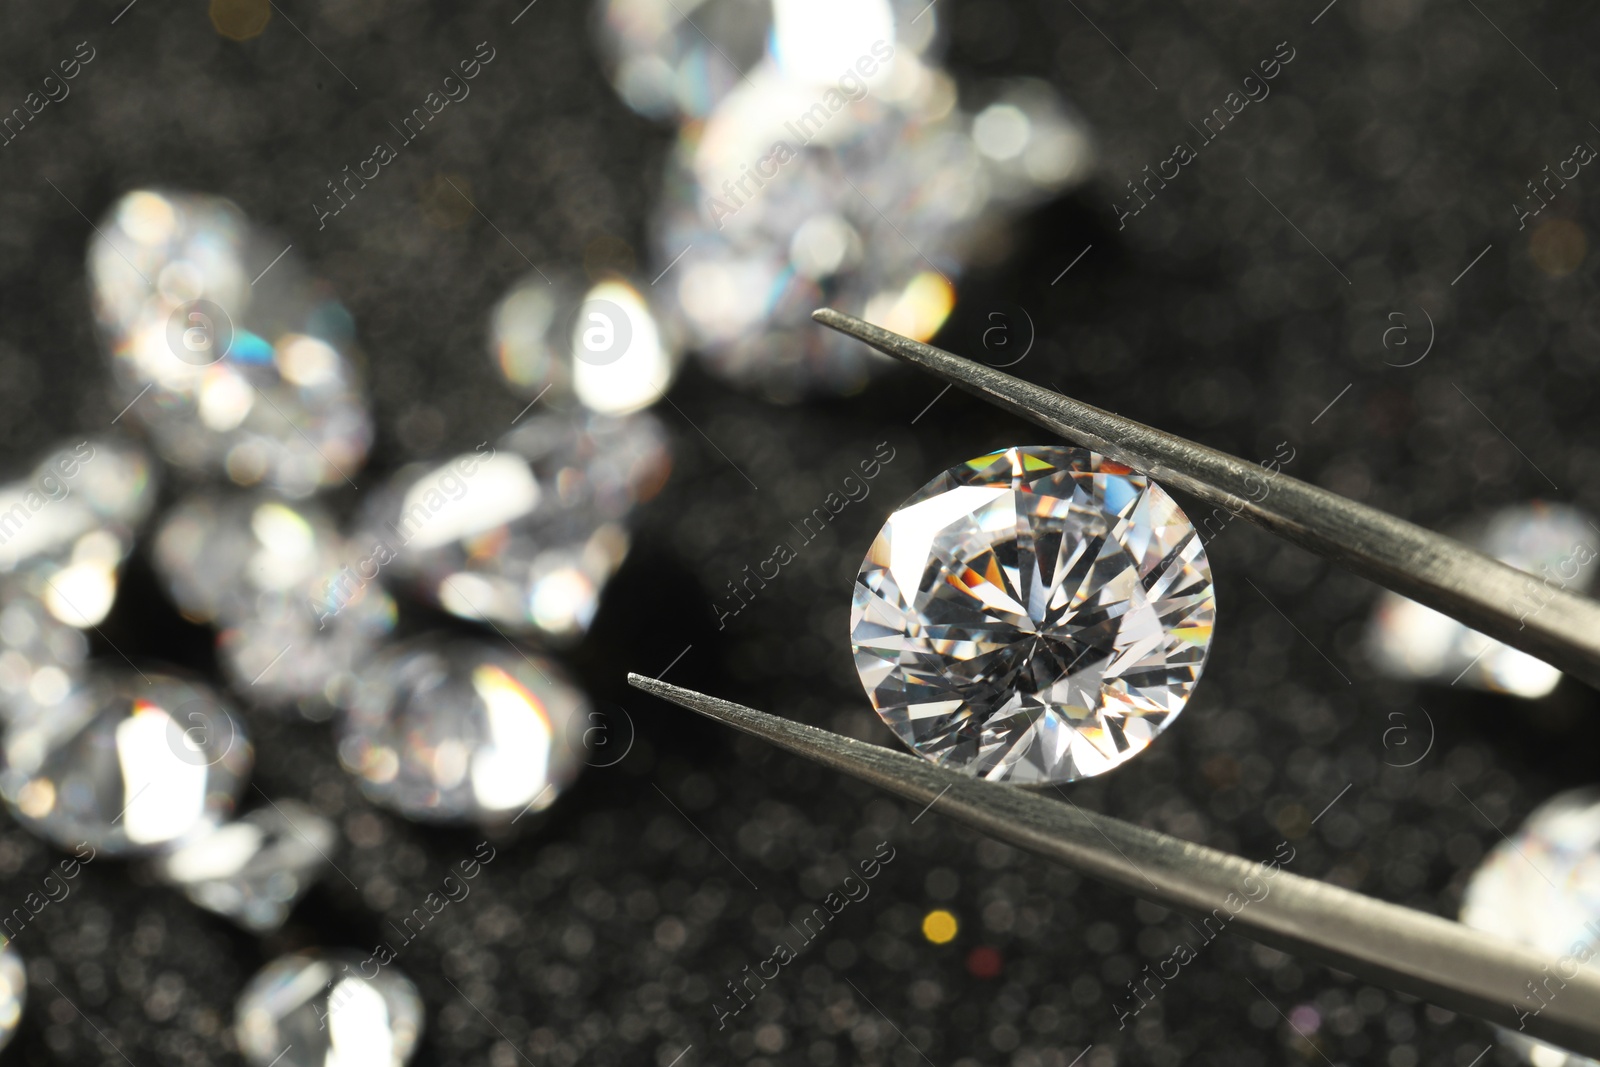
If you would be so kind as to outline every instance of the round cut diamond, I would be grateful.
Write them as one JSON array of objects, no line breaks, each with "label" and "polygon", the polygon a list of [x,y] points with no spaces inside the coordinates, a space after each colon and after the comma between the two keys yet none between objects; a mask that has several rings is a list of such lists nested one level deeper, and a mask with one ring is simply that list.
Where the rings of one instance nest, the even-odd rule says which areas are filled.
[{"label": "round cut diamond", "polygon": [[[1566,975],[1567,966],[1600,969],[1600,790],[1589,788],[1560,793],[1533,812],[1515,835],[1495,847],[1473,873],[1464,891],[1460,919],[1463,923],[1533,949],[1557,962],[1556,971]],[[1540,1042],[1508,1028],[1495,1027],[1500,1040],[1524,1062],[1541,1067],[1594,1067],[1599,1061]],[[1525,1003],[1515,1007],[1535,1015],[1543,1005],[1532,982]]]},{"label": "round cut diamond", "polygon": [[425,637],[387,650],[361,671],[340,729],[339,758],[371,799],[415,820],[434,822],[477,822],[487,825],[514,823],[526,811],[547,808],[581,771],[579,736],[589,716],[589,702],[550,661],[498,646]]},{"label": "round cut diamond", "polygon": [[400,1067],[411,1058],[423,1028],[422,1002],[413,983],[393,964],[362,953],[348,951],[304,952],[278,958],[258,972],[247,985],[236,1005],[236,1032],[241,1055],[254,1067],[329,1067],[336,1064],[369,1064],[375,1067]]},{"label": "round cut diamond", "polygon": [[253,751],[236,716],[205,687],[160,674],[111,673],[94,676],[50,714],[12,725],[5,734],[0,793],[19,822],[35,834],[68,849],[84,842],[101,853],[124,855],[156,853],[214,827],[230,815],[252,767]]},{"label": "round cut diamond", "polygon": [[862,683],[884,722],[915,751],[935,762],[995,780],[1057,783],[1104,773],[1142,751],[1181,711],[1201,673],[1210,642],[1215,606],[1208,562],[1198,535],[1176,503],[1147,477],[1090,451],[1061,447],[1023,447],[991,453],[949,470],[925,486],[892,515],[874,542],[858,574],[851,617],[852,645]]},{"label": "round cut diamond", "polygon": [[418,596],[457,616],[557,642],[573,642],[586,632],[597,609],[601,590],[627,556],[627,518],[635,506],[657,494],[671,468],[665,430],[649,412],[621,416],[548,414],[529,416],[497,443],[439,464],[418,464],[402,469],[366,502],[365,532],[354,539],[357,547]]},{"label": "round cut diamond", "polygon": [[268,934],[282,927],[295,903],[332,862],[329,855],[337,846],[338,834],[332,823],[304,804],[288,799],[275,802],[184,843],[154,865],[158,877],[179,888],[197,905],[228,918],[253,933]]},{"label": "round cut diamond", "polygon": [[239,485],[264,484],[297,498],[348,479],[364,462],[373,431],[354,357],[353,323],[347,310],[302,272],[297,256],[252,226],[234,203],[214,197],[139,189],[122,197],[98,227],[89,248],[88,269],[94,311],[113,368],[115,391],[130,420],[143,424],[157,450],[168,462],[192,472],[222,473]]}]

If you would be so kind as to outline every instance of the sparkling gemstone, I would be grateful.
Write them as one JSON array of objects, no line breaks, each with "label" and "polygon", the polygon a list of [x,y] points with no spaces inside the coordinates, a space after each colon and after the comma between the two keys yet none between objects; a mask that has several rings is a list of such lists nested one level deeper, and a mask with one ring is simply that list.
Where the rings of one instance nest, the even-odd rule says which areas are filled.
[{"label": "sparkling gemstone", "polygon": [[133,547],[134,532],[152,506],[155,495],[150,462],[144,451],[122,437],[88,438],[53,449],[27,477],[0,489],[0,715],[9,723],[52,711],[80,684],[88,645],[81,630],[101,623],[115,602],[121,564]]},{"label": "sparkling gemstone", "polygon": [[505,629],[561,640],[580,637],[592,620],[603,585],[624,559],[628,545],[625,520],[634,505],[655,495],[671,467],[664,432],[655,417],[643,412],[625,416],[538,414],[527,416],[498,443],[438,464],[418,464],[404,469],[368,501],[364,532],[354,540],[366,570],[381,567],[410,586],[417,595],[459,617],[489,621]]},{"label": "sparkling gemstone", "polygon": [[122,437],[88,437],[56,446],[39,462],[28,476],[0,488],[0,572],[11,571],[32,561],[49,560],[59,562],[71,555],[80,538],[100,530],[115,537],[125,551],[131,547],[133,533],[152,508],[157,493],[150,461],[143,449]]},{"label": "sparkling gemstone", "polygon": [[306,719],[321,720],[346,701],[358,666],[371,656],[394,628],[397,615],[395,602],[375,579],[361,579],[354,566],[347,565],[330,576],[321,576],[292,592],[260,596],[255,611],[233,621],[219,632],[217,646],[220,667],[234,689],[255,706],[297,709]]},{"label": "sparkling gemstone", "polygon": [[123,197],[103,220],[90,246],[88,266],[95,313],[112,362],[118,395],[130,420],[142,424],[165,459],[184,469],[222,473],[243,486],[263,483],[294,496],[304,496],[321,486],[344,482],[363,462],[372,437],[372,425],[352,361],[353,329],[349,314],[335,299],[305,278],[294,255],[251,227],[234,204],[214,197],[140,190]]},{"label": "sparkling gemstone", "polygon": [[349,708],[340,721],[338,751],[343,766],[358,778],[367,797],[421,822],[514,823],[526,811],[546,808],[576,777],[582,766],[580,735],[588,712],[588,700],[552,662],[499,645],[425,637],[387,650],[361,671]]},{"label": "sparkling gemstone", "polygon": [[394,602],[377,581],[376,568],[365,567],[321,506],[260,491],[203,491],[187,498],[167,515],[156,537],[154,558],[166,587],[186,618],[220,624],[218,647],[220,665],[234,688],[254,705],[297,709],[309,718],[324,719],[350,685],[356,663],[370,654],[392,629],[397,618]]},{"label": "sparkling gemstone", "polygon": [[25,963],[20,953],[9,940],[0,936],[0,1050],[8,1045],[16,1033],[27,998]]},{"label": "sparkling gemstone", "polygon": [[934,50],[938,13],[922,0],[600,0],[595,32],[611,83],[625,103],[639,113],[660,119],[704,117],[746,78],[766,66],[819,98],[830,88],[849,93],[855,86],[880,84],[894,65],[889,60]]},{"label": "sparkling gemstone", "polygon": [[1104,773],[1138,754],[1180,713],[1200,676],[1211,640],[1215,603],[1207,558],[1195,529],[1168,494],[1143,475],[1090,451],[1061,447],[1026,447],[994,452],[947,471],[917,492],[891,516],[871,546],[857,577],[851,616],[852,645],[862,683],[881,718],[912,750],[935,762],[984,777],[1022,782],[1062,782]]},{"label": "sparkling gemstone", "polygon": [[690,346],[714,374],[782,403],[818,394],[856,392],[893,361],[830,331],[817,329],[809,314],[818,306],[834,307],[920,340],[932,338],[952,310],[965,246],[987,202],[987,174],[970,140],[948,118],[920,116],[870,98],[856,109],[830,118],[827,143],[804,144],[773,155],[773,143],[796,140],[782,125],[795,106],[780,93],[762,100],[759,85],[728,102],[746,105],[738,115],[717,115],[702,129],[686,128],[665,177],[665,193],[655,226],[656,257],[664,264],[683,255],[664,280]]},{"label": "sparkling gemstone", "polygon": [[57,618],[48,607],[40,589],[31,582],[14,577],[0,582],[0,679],[0,714],[7,723],[27,721],[38,715],[54,713],[82,682],[89,645],[82,630]]},{"label": "sparkling gemstone", "polygon": [[326,871],[339,838],[333,824],[302,803],[284,799],[253,811],[186,842],[156,862],[156,871],[164,881],[181,888],[194,903],[229,919],[255,933],[264,934],[280,928],[299,897]]},{"label": "sparkling gemstone", "polygon": [[573,398],[589,410],[614,415],[640,410],[656,402],[671,384],[680,351],[635,285],[616,277],[588,286],[564,275],[553,281],[534,274],[520,281],[498,304],[491,318],[491,352],[504,379],[521,393],[541,398],[548,407]]},{"label": "sparkling gemstone", "polygon": [[401,1067],[411,1058],[423,1029],[422,1002],[413,983],[391,962],[385,964],[364,953],[341,950],[329,952],[304,952],[278,958],[258,972],[247,985],[237,1002],[235,1028],[240,1051],[253,1067]]},{"label": "sparkling gemstone", "polygon": [[120,672],[97,673],[69,693],[52,714],[12,724],[4,734],[4,769],[0,773],[0,792],[18,822],[34,833],[65,848],[85,842],[100,852],[125,855],[156,852],[210,829],[230,815],[251,769],[254,755],[237,716],[208,688],[167,675]]},{"label": "sparkling gemstone", "polygon": [[[1495,846],[1472,874],[1463,895],[1460,919],[1464,924],[1530,948],[1558,963],[1561,974],[1579,966],[1600,971],[1600,790],[1590,788],[1561,793],[1536,809],[1512,837]],[[1565,1051],[1504,1027],[1495,1027],[1501,1042],[1533,1067],[1597,1067],[1600,1061]],[[1536,1013],[1542,1004],[1529,992],[1527,1003],[1516,1007]]]},{"label": "sparkling gemstone", "polygon": [[[1521,651],[1487,637],[1438,612],[1387,590],[1379,596],[1367,634],[1368,655],[1376,668],[1388,677],[1408,681],[1425,681],[1508,693],[1530,699],[1544,696],[1554,689],[1562,676],[1557,669]],[[1536,616],[1553,592],[1562,589],[1581,594],[1592,587],[1600,548],[1600,539],[1585,512],[1565,505],[1538,502],[1499,509],[1483,525],[1458,532],[1461,540],[1512,566],[1530,573],[1513,608],[1524,618]]]}]

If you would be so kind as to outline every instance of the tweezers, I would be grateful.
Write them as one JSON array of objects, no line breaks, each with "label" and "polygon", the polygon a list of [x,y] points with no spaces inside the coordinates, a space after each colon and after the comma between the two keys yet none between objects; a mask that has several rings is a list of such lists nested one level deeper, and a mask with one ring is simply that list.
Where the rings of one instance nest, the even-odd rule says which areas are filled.
[{"label": "tweezers", "polygon": [[[927,807],[984,833],[1162,906],[1231,929],[1263,944],[1585,1055],[1600,1058],[1600,972],[1582,966],[1570,977],[1554,958],[1464,925],[1251,861],[1056,800],[1045,794],[963,775],[929,761],[631,673],[631,685]],[[815,319],[1067,438],[1223,508],[1596,685],[1600,683],[1600,605],[1579,595],[1547,589],[1545,608],[1522,627],[1508,605],[1531,577],[1447,538],[1277,472],[1269,479],[1253,464],[1105,411],[827,308]]]}]

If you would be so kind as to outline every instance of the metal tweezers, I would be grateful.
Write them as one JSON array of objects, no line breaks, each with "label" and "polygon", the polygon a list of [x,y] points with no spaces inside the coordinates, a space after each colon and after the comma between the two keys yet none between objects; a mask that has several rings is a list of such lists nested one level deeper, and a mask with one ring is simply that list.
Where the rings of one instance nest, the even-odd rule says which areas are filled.
[{"label": "metal tweezers", "polygon": [[[1600,1057],[1600,973],[1585,966],[1569,977],[1554,959],[1487,933],[1280,869],[1266,882],[1262,865],[1020,788],[970,777],[915,757],[631,673],[629,684],[918,803],[994,837],[1181,913],[1218,920],[1263,944],[1592,1057]],[[1077,443],[1227,510],[1592,684],[1600,686],[1600,603],[1565,591],[1542,588],[1543,610],[1523,620],[1510,607],[1532,577],[1438,534],[1280,473],[1268,477],[1254,464],[1119,416],[830,309],[814,312],[817,320]]]}]

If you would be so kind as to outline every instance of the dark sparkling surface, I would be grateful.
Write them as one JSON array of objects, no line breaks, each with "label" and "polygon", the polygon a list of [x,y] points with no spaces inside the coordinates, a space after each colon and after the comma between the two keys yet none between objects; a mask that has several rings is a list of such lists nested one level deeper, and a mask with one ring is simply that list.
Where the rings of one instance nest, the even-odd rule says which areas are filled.
[{"label": "dark sparkling surface", "polygon": [[[826,773],[625,690],[628,669],[671,680],[888,744],[855,679],[846,638],[850,581],[883,515],[938,469],[1038,434],[961,396],[904,373],[848,400],[774,411],[690,370],[660,413],[676,434],[677,468],[585,643],[566,657],[634,747],[616,767],[595,770],[497,856],[397,959],[425,996],[428,1028],[419,1064],[972,1064],[1087,1065],[1321,1062],[1465,1067],[1491,1043],[1485,1028],[1223,935],[1205,947],[1185,919],[1088,883]],[[1595,11],[1583,5],[1341,0],[1335,4],[1078,4],[940,0],[955,30],[950,65],[963,85],[1012,72],[1046,76],[1082,108],[1102,138],[1101,174],[1085,191],[1039,212],[988,251],[939,343],[977,355],[996,310],[1020,339],[1025,309],[1039,336],[1015,372],[1251,459],[1293,446],[1289,472],[1436,528],[1541,494],[1600,511],[1593,382],[1600,351],[1588,168],[1521,231],[1512,203],[1596,132]],[[103,428],[115,414],[89,324],[82,264],[89,223],[127,188],[162,183],[230,195],[330,280],[358,321],[381,431],[363,487],[402,462],[495,437],[526,403],[500,389],[483,349],[488,308],[532,262],[549,272],[640,247],[669,133],[627,113],[598,74],[580,0],[474,7],[360,0],[278,5],[263,35],[241,44],[220,39],[201,5],[117,1],[0,8],[0,111],[8,113],[85,39],[97,56],[0,154],[0,452],[20,472],[56,437]],[[1571,683],[1539,703],[1383,683],[1359,651],[1372,587],[1238,522],[1207,545],[1218,585],[1219,628],[1206,676],[1181,724],[1126,769],[1071,789],[1072,802],[1261,860],[1289,841],[1295,871],[1451,915],[1466,873],[1500,834],[1555,790],[1594,780],[1595,698]],[[378,943],[483,837],[410,825],[368,805],[336,766],[326,727],[253,717],[261,791],[306,799],[339,823],[346,851],[280,934],[258,943],[129,867],[98,859],[15,938],[30,964],[30,1004],[8,1063],[228,1063],[233,1000],[250,973],[281,949]],[[321,231],[312,204],[483,40],[497,50],[465,101],[453,105]],[[207,634],[179,620],[138,560],[96,650],[213,671]],[[60,857],[7,823],[0,831],[0,913],[22,906]],[[809,545],[792,529],[884,440],[896,457]],[[792,929],[885,840],[896,856],[807,946]],[[1193,128],[1284,41],[1295,57],[1207,146]],[[1122,231],[1112,206],[1182,138],[1199,153]],[[785,937],[799,954],[720,1031],[713,1006]],[[719,629],[716,604],[786,538],[799,555]],[[1139,1013],[1127,985],[1186,938],[1198,953]],[[935,906],[958,917],[956,940],[931,946],[919,926]],[[406,630],[439,622],[410,607]]]}]

